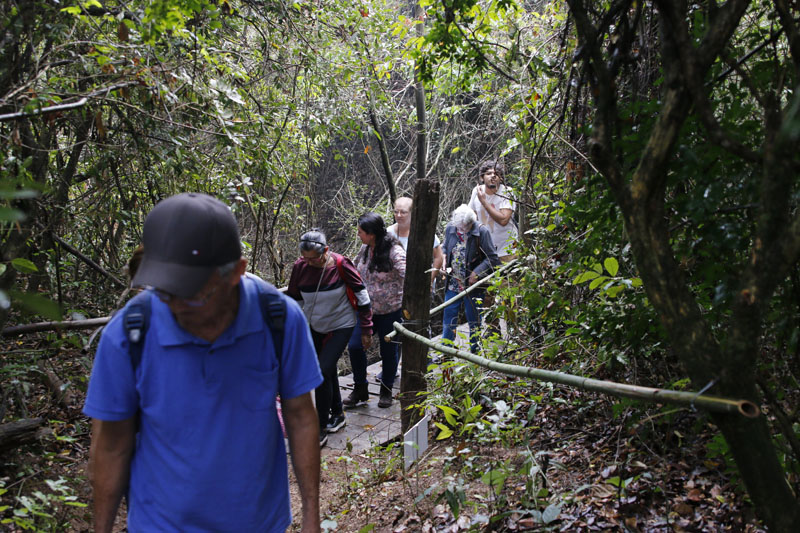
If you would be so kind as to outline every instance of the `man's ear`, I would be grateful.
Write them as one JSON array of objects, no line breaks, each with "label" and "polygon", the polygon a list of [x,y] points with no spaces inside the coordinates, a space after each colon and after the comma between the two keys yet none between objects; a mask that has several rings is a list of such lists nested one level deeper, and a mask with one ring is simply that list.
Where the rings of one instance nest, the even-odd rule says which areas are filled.
[{"label": "man's ear", "polygon": [[236,286],[240,281],[241,276],[245,274],[248,263],[247,258],[240,258],[237,263],[232,272],[229,279],[231,283],[231,286]]}]

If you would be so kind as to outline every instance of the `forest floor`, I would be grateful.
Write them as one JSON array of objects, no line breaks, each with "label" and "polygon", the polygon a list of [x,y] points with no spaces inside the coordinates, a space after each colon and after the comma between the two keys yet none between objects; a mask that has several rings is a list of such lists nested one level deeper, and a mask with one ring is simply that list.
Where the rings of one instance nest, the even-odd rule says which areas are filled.
[{"label": "forest floor", "polygon": [[[520,399],[502,407],[486,397],[482,407],[480,424],[461,423],[452,437],[436,442],[439,429],[431,425],[431,447],[411,470],[403,472],[402,447],[397,443],[359,453],[324,451],[321,490],[322,514],[328,529],[342,532],[591,531],[659,532],[664,531],[761,531],[734,469],[725,460],[725,449],[703,413],[654,407],[644,410],[595,395],[561,387],[535,386],[534,395],[515,392],[532,388],[520,380],[501,384],[499,389]],[[46,366],[71,385],[71,396],[60,404],[25,365],[15,358],[13,346],[4,346],[4,422],[41,416],[53,433],[36,443],[3,452],[0,470],[0,531],[23,532],[26,522],[43,531],[90,531],[90,509],[91,495],[85,473],[90,434],[88,420],[80,414],[89,358],[67,347],[49,355]],[[299,501],[292,481],[294,514],[299,517]],[[115,530],[124,532],[124,509]],[[439,415],[435,420],[441,424],[447,421]],[[492,381],[486,374],[479,379]]]},{"label": "forest floor", "polygon": [[[528,428],[511,437],[494,440],[477,438],[435,441],[419,463],[404,473],[401,446],[372,450],[360,455],[324,455],[321,494],[323,516],[336,531],[357,532],[560,531],[693,532],[765,532],[758,524],[735,472],[728,468],[721,456],[714,454],[715,432],[702,415],[686,412],[661,428],[656,416],[631,425],[613,416],[610,401],[591,401],[578,408],[580,392],[561,390],[562,397],[576,394],[567,401],[540,404]],[[298,498],[293,484],[294,504]],[[292,530],[300,531],[296,520]]]}]

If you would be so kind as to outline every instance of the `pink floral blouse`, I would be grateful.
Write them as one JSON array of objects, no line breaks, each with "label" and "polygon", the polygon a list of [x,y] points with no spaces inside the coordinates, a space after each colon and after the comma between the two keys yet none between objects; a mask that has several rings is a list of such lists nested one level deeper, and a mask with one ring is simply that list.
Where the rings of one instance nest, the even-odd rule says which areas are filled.
[{"label": "pink floral blouse", "polygon": [[[356,257],[355,265],[367,288],[371,302],[373,314],[387,314],[401,308],[402,304],[404,278],[406,270],[406,253],[401,245],[395,244],[390,251],[390,258],[394,268],[387,272],[369,272],[368,267],[368,262],[364,263],[363,256],[364,250],[367,246],[363,245]],[[372,259],[372,251],[370,250],[368,258]]]}]

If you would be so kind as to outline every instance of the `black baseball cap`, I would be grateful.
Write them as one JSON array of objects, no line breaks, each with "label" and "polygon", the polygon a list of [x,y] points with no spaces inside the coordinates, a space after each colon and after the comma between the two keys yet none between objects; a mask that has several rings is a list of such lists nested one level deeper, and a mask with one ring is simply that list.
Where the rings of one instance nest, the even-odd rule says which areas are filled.
[{"label": "black baseball cap", "polygon": [[200,193],[183,193],[168,198],[158,203],[146,217],[143,230],[144,257],[132,282],[134,286],[151,286],[183,298],[189,298],[197,294],[218,267],[241,259],[241,245],[237,221],[227,205],[211,196]]}]

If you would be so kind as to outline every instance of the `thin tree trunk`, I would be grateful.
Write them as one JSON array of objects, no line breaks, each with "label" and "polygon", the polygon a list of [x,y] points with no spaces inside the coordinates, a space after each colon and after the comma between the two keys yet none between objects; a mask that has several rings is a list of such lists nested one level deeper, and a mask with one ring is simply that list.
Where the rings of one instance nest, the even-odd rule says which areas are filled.
[{"label": "thin tree trunk", "polygon": [[397,198],[396,188],[392,169],[385,141],[380,129],[371,95],[367,95],[369,102],[369,115],[379,148],[382,166],[384,171],[384,175],[390,199],[392,207]]},{"label": "thin tree trunk", "polygon": [[[424,179],[416,181],[414,194],[407,254],[406,274],[403,291],[403,314],[409,329],[416,332],[429,333],[429,325],[431,269],[433,251],[432,247],[438,217],[439,183]],[[404,433],[419,420],[418,412],[408,407],[419,402],[418,393],[426,390],[425,374],[427,369],[428,346],[412,339],[404,338],[402,344],[403,363],[401,373],[401,391],[400,396],[402,429]]]}]

